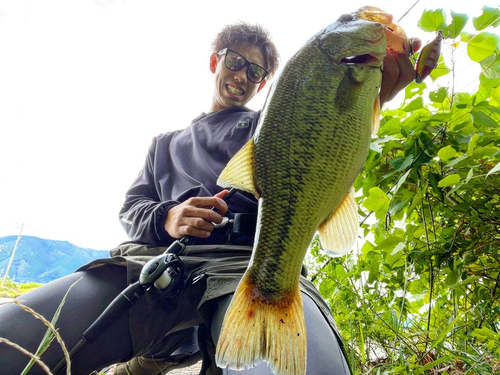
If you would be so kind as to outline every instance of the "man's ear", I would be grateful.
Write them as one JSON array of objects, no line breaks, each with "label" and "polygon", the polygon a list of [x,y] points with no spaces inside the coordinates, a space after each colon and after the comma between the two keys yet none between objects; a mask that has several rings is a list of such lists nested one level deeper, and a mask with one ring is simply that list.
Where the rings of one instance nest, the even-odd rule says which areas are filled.
[{"label": "man's ear", "polygon": [[217,59],[217,55],[214,53],[212,53],[210,57],[210,71],[213,73],[217,72],[216,71],[217,63],[218,63]]},{"label": "man's ear", "polygon": [[257,93],[262,89],[263,89],[266,84],[267,80],[263,80],[259,85],[258,90],[257,88]]}]

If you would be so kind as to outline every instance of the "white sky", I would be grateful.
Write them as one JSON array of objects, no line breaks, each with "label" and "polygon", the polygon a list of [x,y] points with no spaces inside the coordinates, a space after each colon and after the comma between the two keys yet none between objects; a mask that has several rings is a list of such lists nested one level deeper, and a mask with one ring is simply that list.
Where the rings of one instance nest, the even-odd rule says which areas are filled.
[{"label": "white sky", "polygon": [[[79,246],[97,249],[109,249],[128,239],[117,218],[126,191],[142,167],[152,137],[160,133],[186,127],[195,116],[208,109],[212,93],[213,77],[208,68],[210,42],[225,24],[241,21],[258,22],[270,31],[284,62],[312,35],[338,18],[342,13],[351,12],[366,4],[365,1],[308,0],[296,1],[205,1],[119,0],[0,0],[0,237],[17,234],[20,222],[27,224],[22,234],[72,242]],[[483,5],[495,6],[494,2],[438,1],[422,0],[401,22],[408,35],[420,37],[425,43],[434,36],[420,31],[416,25],[424,9],[442,7],[447,10],[478,16]],[[380,0],[373,4],[393,14],[398,20],[416,1]],[[249,106],[255,110],[262,106],[267,90],[263,90]]]}]

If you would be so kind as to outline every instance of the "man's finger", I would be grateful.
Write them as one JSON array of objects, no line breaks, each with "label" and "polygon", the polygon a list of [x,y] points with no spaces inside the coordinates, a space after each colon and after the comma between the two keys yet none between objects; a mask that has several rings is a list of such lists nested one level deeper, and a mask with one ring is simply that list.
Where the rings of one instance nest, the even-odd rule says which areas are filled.
[{"label": "man's finger", "polygon": [[384,73],[382,77],[382,81],[380,93],[380,101],[381,105],[390,100],[389,97],[396,82],[399,76],[399,66],[393,53],[389,50],[386,51],[386,56],[384,59]]},{"label": "man's finger", "polygon": [[412,52],[414,53],[420,50],[420,49],[422,45],[422,41],[420,39],[416,38],[410,38],[410,39],[412,46]]},{"label": "man's finger", "polygon": [[192,207],[186,207],[185,212],[183,216],[185,216],[187,222],[191,222],[190,219],[194,218],[198,218],[202,219],[206,222],[211,222],[220,223],[222,220],[222,215],[218,214],[218,213],[207,208],[199,208],[191,206]]},{"label": "man's finger", "polygon": [[402,55],[398,55],[400,56],[395,56],[395,60],[398,65],[399,69],[399,76],[394,85],[391,91],[388,96],[388,100],[391,100],[402,90],[415,79],[416,75],[415,69],[409,57]]},{"label": "man's finger", "polygon": [[200,217],[194,217],[186,220],[186,224],[194,229],[208,232],[212,232],[214,228],[213,224],[210,222]]},{"label": "man's finger", "polygon": [[228,190],[224,190],[218,193],[213,197],[216,197],[222,199],[230,192]]},{"label": "man's finger", "polygon": [[[187,201],[188,205],[196,207],[210,208],[214,207],[218,209],[221,213],[223,216],[227,211],[227,204],[220,198],[216,196],[212,196],[214,197],[199,197],[191,198]],[[223,192],[219,193],[220,194]]]}]

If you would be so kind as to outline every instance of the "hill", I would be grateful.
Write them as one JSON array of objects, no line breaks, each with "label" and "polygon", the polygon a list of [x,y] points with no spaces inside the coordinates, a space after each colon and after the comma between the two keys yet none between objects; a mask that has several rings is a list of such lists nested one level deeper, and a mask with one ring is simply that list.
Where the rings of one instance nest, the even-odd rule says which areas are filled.
[{"label": "hill", "polygon": [[[33,282],[46,283],[71,273],[81,266],[95,259],[109,257],[109,251],[96,250],[79,247],[66,241],[62,241],[43,239],[32,236],[23,236],[19,242],[15,257],[9,272],[9,278],[14,281],[20,283]],[[2,281],[18,236],[7,236],[0,238],[0,276]]]}]

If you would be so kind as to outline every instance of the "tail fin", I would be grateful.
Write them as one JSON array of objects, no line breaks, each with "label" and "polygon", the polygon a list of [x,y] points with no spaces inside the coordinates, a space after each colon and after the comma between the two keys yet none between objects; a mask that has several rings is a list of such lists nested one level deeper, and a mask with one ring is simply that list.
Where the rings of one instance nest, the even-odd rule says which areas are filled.
[{"label": "tail fin", "polygon": [[255,286],[245,273],[238,287],[224,319],[217,347],[216,356],[217,365],[222,368],[228,367],[232,369],[242,370],[256,365],[263,361],[267,362],[274,374],[281,375],[305,375],[307,346],[306,332],[302,298],[298,285],[292,296],[283,301],[272,304],[267,303],[259,296]]}]

